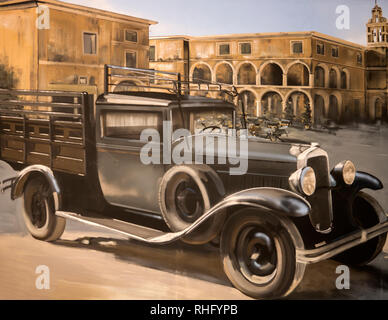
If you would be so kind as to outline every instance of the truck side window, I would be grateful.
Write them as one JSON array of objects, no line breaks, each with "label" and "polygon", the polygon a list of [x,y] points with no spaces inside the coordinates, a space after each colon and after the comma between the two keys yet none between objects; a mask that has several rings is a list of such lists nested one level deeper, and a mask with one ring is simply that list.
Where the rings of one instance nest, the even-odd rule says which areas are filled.
[{"label": "truck side window", "polygon": [[148,129],[156,129],[162,135],[163,118],[162,113],[138,111],[105,111],[102,115],[102,119],[103,137],[118,138],[132,140],[140,140],[140,136],[143,130]]}]

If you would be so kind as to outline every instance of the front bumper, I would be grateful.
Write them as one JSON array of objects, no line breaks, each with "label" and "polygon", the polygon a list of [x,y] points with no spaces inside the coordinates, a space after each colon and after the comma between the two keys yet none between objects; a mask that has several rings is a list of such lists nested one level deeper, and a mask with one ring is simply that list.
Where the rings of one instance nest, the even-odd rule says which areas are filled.
[{"label": "front bumper", "polygon": [[359,231],[350,234],[350,235],[343,237],[328,244],[326,244],[318,248],[309,250],[296,250],[296,257],[297,261],[302,263],[309,264],[317,263],[331,258],[345,251],[364,243],[385,233],[388,233],[388,221],[387,221],[368,229],[363,229]]}]

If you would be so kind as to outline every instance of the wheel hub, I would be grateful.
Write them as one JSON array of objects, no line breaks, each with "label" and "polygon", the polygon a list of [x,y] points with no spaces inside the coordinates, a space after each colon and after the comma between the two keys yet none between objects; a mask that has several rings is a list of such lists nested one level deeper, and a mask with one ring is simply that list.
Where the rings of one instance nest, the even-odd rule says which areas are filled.
[{"label": "wheel hub", "polygon": [[258,277],[268,277],[274,274],[277,269],[277,253],[275,244],[272,238],[265,232],[260,230],[255,227],[248,227],[241,231],[237,244],[237,259],[239,262],[242,272],[248,279],[252,280]]},{"label": "wheel hub", "polygon": [[47,219],[47,212],[46,207],[47,199],[39,193],[33,194],[32,203],[31,222],[34,226],[38,228],[42,228],[45,224]]},{"label": "wheel hub", "polygon": [[179,216],[183,219],[188,222],[193,222],[201,216],[203,212],[203,206],[201,203],[202,199],[200,193],[196,188],[185,182],[182,182],[178,187],[176,191],[176,206]]}]

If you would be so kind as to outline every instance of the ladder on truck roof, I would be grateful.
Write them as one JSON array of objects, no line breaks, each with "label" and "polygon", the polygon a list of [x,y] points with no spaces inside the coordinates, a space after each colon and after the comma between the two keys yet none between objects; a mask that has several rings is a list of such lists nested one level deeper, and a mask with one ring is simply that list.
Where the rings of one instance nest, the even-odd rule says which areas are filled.
[{"label": "ladder on truck roof", "polygon": [[[201,93],[217,92],[221,94],[221,98],[226,97],[234,98],[238,96],[237,88],[234,85],[208,81],[200,79],[182,80],[182,77],[180,73],[176,73],[149,69],[143,69],[124,67],[112,65],[105,65],[104,78],[104,94],[112,93],[111,88],[115,86],[115,93],[126,93],[129,91],[137,91],[141,90],[145,91],[166,92],[177,95],[177,99],[184,95],[189,95],[193,93],[203,92]],[[130,88],[130,90],[116,90],[121,87],[122,88]],[[113,82],[115,78],[118,79],[118,83]]]}]

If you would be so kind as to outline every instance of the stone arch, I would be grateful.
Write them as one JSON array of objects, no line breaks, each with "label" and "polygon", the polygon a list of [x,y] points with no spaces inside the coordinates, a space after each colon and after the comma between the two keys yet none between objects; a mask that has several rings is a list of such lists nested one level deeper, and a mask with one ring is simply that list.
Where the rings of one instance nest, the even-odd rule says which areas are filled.
[{"label": "stone arch", "polygon": [[304,63],[298,62],[293,62],[295,63],[290,64],[287,69],[287,85],[290,86],[309,86],[310,74],[308,66]]},{"label": "stone arch", "polygon": [[257,70],[256,66],[252,63],[248,61],[243,62],[238,65],[237,69],[237,84],[242,85],[256,85],[257,83],[257,79],[256,81],[257,75]]},{"label": "stone arch", "polygon": [[[253,90],[249,88],[241,88],[243,89],[239,92],[238,105],[240,108],[241,99],[244,99],[244,95],[245,93],[248,99],[247,101],[248,103],[247,108],[245,111],[247,115],[256,116],[258,116],[257,107],[258,96],[256,92]],[[242,112],[241,108],[238,112]]]},{"label": "stone arch", "polygon": [[329,69],[327,65],[323,63],[318,63],[320,64],[317,64],[314,70],[314,86],[317,87],[327,88],[328,87],[329,79]]},{"label": "stone arch", "polygon": [[287,74],[289,70],[293,65],[298,64],[303,64],[307,69],[310,74],[311,72],[311,70],[309,65],[305,62],[301,60],[297,60],[295,61],[294,61],[290,63],[286,66],[285,71],[284,69],[285,74]]},{"label": "stone arch", "polygon": [[286,74],[284,68],[280,64],[276,62],[271,60],[262,64],[260,68],[258,77],[259,79],[259,84],[262,85],[274,85],[279,86],[283,85],[283,75]]},{"label": "stone arch", "polygon": [[209,64],[208,64],[204,62],[196,62],[191,68],[190,73],[190,77],[194,82],[197,81],[201,81],[210,82],[213,80],[213,76],[212,69]]},{"label": "stone arch", "polygon": [[366,60],[365,58],[368,67],[378,67],[385,66],[385,54],[380,53],[374,50],[368,50],[366,53]]},{"label": "stone arch", "polygon": [[345,68],[343,69],[342,69],[340,77],[340,85],[341,89],[351,89],[350,86],[350,72]]},{"label": "stone arch", "polygon": [[234,79],[235,71],[234,66],[230,63],[226,61],[221,61],[215,65],[214,70],[215,78],[216,82],[219,82],[228,84],[232,84],[234,83]]},{"label": "stone arch", "polygon": [[373,107],[374,107],[375,121],[379,122],[381,122],[379,123],[388,121],[387,106],[385,102],[383,97],[376,97]]},{"label": "stone arch", "polygon": [[310,105],[312,113],[312,117],[313,115],[313,101],[311,95],[307,92],[303,90],[293,90],[288,93],[285,97],[286,107],[291,107],[293,111],[294,116],[299,117],[299,119],[304,112],[307,105],[308,104]]},{"label": "stone arch", "polygon": [[260,112],[261,115],[268,115],[268,113],[270,117],[273,117],[282,118],[283,114],[283,101],[284,101],[283,97],[278,91],[274,90],[269,90],[267,91],[261,95],[260,100],[261,109]]},{"label": "stone arch", "polygon": [[314,97],[314,124],[320,126],[318,125],[322,125],[326,116],[325,112],[326,108],[325,100],[323,96],[319,94],[316,94]]},{"label": "stone arch", "polygon": [[282,99],[283,101],[284,99],[284,95],[277,89],[273,88],[269,88],[265,90],[266,91],[261,92],[259,96],[258,95],[258,100],[261,101],[264,95],[270,92],[274,92],[278,94],[279,94],[279,95]]},{"label": "stone arch", "polygon": [[331,67],[330,71],[329,72],[329,88],[331,88],[335,89],[339,88],[340,80],[340,72],[338,68],[336,67]]},{"label": "stone arch", "polygon": [[327,112],[327,117],[331,120],[337,123],[341,121],[342,111],[342,97],[340,93],[336,92],[335,92],[330,95],[329,100],[329,104]]},{"label": "stone arch", "polygon": [[353,123],[355,120],[356,119],[355,114],[355,109],[353,104],[347,103],[349,104],[344,104],[343,108],[342,121],[345,123]]}]

